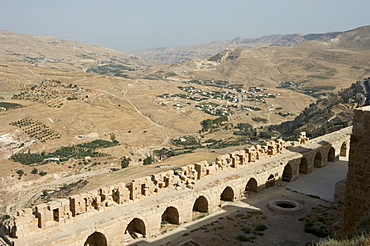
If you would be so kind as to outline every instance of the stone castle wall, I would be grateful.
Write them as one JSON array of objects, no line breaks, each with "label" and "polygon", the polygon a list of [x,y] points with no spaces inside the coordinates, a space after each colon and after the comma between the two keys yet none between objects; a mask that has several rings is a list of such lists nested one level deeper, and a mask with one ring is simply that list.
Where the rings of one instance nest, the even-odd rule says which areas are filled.
[{"label": "stone castle wall", "polygon": [[303,133],[300,139],[300,144],[288,147],[283,140],[270,141],[264,146],[255,146],[218,157],[213,163],[201,162],[134,180],[128,184],[122,183],[81,194],[36,206],[35,210],[28,208],[18,211],[13,232],[15,245],[83,245],[93,236],[102,238],[108,243],[100,245],[122,245],[138,236],[149,237],[159,235],[163,216],[177,224],[189,222],[194,219],[194,211],[212,213],[225,201],[231,202],[245,198],[246,193],[250,191],[258,191],[278,183],[282,180],[291,181],[298,179],[300,173],[310,173],[316,168],[324,167],[328,161],[336,161],[340,155],[348,154],[350,127],[309,141]]},{"label": "stone castle wall", "polygon": [[370,106],[369,106],[354,110],[353,129],[351,137],[351,141],[349,157],[349,167],[346,181],[345,202],[345,208],[343,230],[344,235],[350,235],[355,233],[362,221],[367,220],[369,224],[370,218],[370,139]]}]

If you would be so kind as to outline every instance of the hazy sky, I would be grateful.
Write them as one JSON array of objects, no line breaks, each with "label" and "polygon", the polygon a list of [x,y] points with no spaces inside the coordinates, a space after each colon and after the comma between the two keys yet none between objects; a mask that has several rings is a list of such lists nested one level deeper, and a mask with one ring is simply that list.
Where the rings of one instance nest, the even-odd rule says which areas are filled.
[{"label": "hazy sky", "polygon": [[0,30],[6,30],[19,33],[42,36],[53,36],[57,38],[98,45],[125,52],[134,50],[161,47],[191,45],[232,39],[237,37],[248,38],[259,37],[273,34],[312,33],[320,33],[332,31],[343,31],[370,24],[370,0],[0,0]]}]

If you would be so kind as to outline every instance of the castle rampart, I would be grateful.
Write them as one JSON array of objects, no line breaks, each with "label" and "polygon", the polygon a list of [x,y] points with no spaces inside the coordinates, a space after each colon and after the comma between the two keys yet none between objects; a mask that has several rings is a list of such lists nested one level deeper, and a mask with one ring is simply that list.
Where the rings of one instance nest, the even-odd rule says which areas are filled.
[{"label": "castle rampart", "polygon": [[299,178],[299,173],[310,173],[316,168],[324,167],[328,161],[334,161],[348,154],[350,127],[309,141],[303,134],[299,145],[289,146],[282,140],[270,141],[264,146],[255,146],[218,157],[213,163],[201,162],[184,166],[180,168],[137,179],[128,184],[122,183],[77,195],[51,202],[37,205],[35,211],[29,208],[18,211],[13,230],[15,245],[92,245],[92,242],[100,242],[93,245],[122,245],[136,237],[151,237],[159,234],[163,220],[175,224],[190,222],[202,213],[211,213],[219,208],[222,203],[235,201],[245,198],[249,192],[257,192],[262,189],[278,184],[282,181],[293,181]]},{"label": "castle rampart", "polygon": [[370,213],[369,211],[370,203],[370,129],[370,106],[354,109],[353,130],[351,137],[351,143],[349,156],[348,171],[347,178],[345,184],[345,208],[343,230],[344,235],[350,235],[354,233],[358,230],[361,231],[361,223],[367,221],[367,225],[370,220]]}]

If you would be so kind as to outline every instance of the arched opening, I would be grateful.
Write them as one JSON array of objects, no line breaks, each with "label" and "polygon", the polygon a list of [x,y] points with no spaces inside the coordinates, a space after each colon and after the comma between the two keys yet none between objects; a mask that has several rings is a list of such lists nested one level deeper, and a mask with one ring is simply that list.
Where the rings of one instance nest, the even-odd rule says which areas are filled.
[{"label": "arched opening", "polygon": [[179,213],[177,209],[177,208],[171,206],[166,209],[162,215],[162,220],[161,225],[164,225],[169,223],[172,224],[179,224]]},{"label": "arched opening", "polygon": [[302,157],[301,160],[299,167],[299,173],[302,173],[307,174],[308,172],[308,163],[306,158],[304,157]]},{"label": "arched opening", "polygon": [[207,199],[203,196],[201,196],[197,198],[193,206],[193,210],[192,216],[193,220],[195,220],[200,219],[204,217],[208,211],[208,203]]},{"label": "arched opening", "polygon": [[257,183],[256,179],[252,178],[250,178],[246,185],[245,191],[248,192],[250,191],[257,192]]},{"label": "arched opening", "polygon": [[144,239],[146,234],[145,231],[145,226],[144,222],[140,219],[136,218],[134,218],[128,225],[125,231],[126,234],[128,232],[131,236],[131,237],[135,239],[137,238],[144,237]]},{"label": "arched opening", "polygon": [[320,152],[317,152],[315,156],[314,163],[314,167],[316,168],[320,168],[322,167],[323,159],[322,161],[322,156]]},{"label": "arched opening", "polygon": [[89,236],[84,244],[84,246],[107,246],[107,242],[106,238],[103,233],[97,232],[95,232]]},{"label": "arched opening", "polygon": [[266,182],[266,188],[267,188],[271,187],[275,185],[275,178],[273,174],[271,174],[268,178]]},{"label": "arched opening", "polygon": [[223,191],[220,197],[220,200],[225,201],[233,201],[234,199],[234,192],[232,188],[228,186],[223,190]]},{"label": "arched opening", "polygon": [[292,168],[290,164],[289,163],[285,166],[282,177],[282,181],[290,182],[292,179]]},{"label": "arched opening", "polygon": [[207,213],[208,211],[208,203],[207,199],[203,196],[200,196],[195,202],[193,207],[193,211],[199,211],[197,212]]},{"label": "arched opening", "polygon": [[341,146],[340,151],[340,157],[346,157],[347,155],[347,146],[345,141]]},{"label": "arched opening", "polygon": [[328,162],[335,162],[335,149],[332,147],[331,147],[328,154]]}]

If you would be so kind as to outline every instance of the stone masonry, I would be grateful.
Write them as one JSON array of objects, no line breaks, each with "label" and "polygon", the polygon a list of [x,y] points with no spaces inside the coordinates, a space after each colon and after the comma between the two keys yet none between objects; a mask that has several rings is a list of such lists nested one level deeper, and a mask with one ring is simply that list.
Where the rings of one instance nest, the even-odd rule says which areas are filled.
[{"label": "stone masonry", "polygon": [[369,106],[354,110],[353,129],[351,137],[349,160],[349,167],[346,181],[345,202],[344,222],[343,227],[343,235],[350,235],[356,232],[361,224],[361,222],[370,221],[370,141],[370,106]]},{"label": "stone masonry", "polygon": [[[121,183],[55,201],[37,205],[34,209],[26,208],[19,211],[14,221],[14,227],[10,228],[12,239],[16,246],[75,245],[124,245],[133,238],[142,237],[151,237],[160,234],[161,222],[164,218],[169,221],[177,224],[192,221],[196,212],[211,213],[219,208],[220,204],[225,201],[231,202],[245,198],[246,193],[261,190],[277,184],[282,180],[290,182],[298,179],[300,173],[310,174],[314,169],[325,166],[328,161],[334,161],[347,154],[346,146],[349,146],[350,127],[338,131],[312,140],[307,139],[302,133],[300,144],[296,142],[294,146],[290,146],[282,140],[270,141],[264,146],[253,146],[243,150],[220,156],[212,163],[205,161],[158,173],[137,179],[127,184]],[[89,244],[98,241],[102,243],[96,244]]]}]

